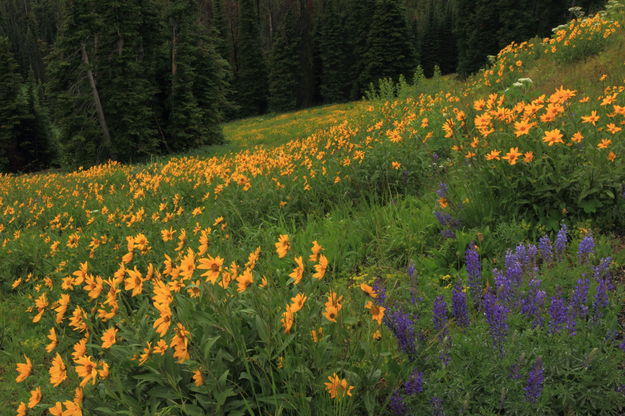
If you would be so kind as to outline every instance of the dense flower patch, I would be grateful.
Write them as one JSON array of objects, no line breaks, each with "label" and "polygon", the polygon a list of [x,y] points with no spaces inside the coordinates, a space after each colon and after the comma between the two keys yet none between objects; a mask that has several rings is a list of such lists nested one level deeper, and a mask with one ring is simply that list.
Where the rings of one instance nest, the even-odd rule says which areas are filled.
[{"label": "dense flower patch", "polygon": [[[539,58],[553,55],[558,62],[569,63],[600,51],[623,34],[618,6],[612,12],[574,21],[556,31],[553,38],[504,48],[491,66],[463,90],[370,104],[356,117],[306,138],[275,147],[259,147],[219,157],[180,157],[139,167],[111,163],[74,172],[0,177],[0,288],[28,298],[28,320],[42,328],[41,358],[15,357],[16,410],[19,415],[47,412],[53,415],[108,414],[246,414],[250,413],[371,414],[447,413],[452,414],[563,414],[590,409],[616,415],[624,409],[623,338],[618,317],[623,296],[618,269],[590,232],[582,235],[576,248],[561,220],[592,220],[604,228],[623,225],[625,81],[609,74],[596,74],[603,87],[599,94],[563,86],[546,95],[534,90],[522,71]],[[455,240],[465,226],[519,217],[559,233],[554,239],[546,235],[535,244],[520,244],[488,268],[481,257],[479,237],[462,249],[464,274],[446,276],[444,285],[413,265],[404,279],[385,279],[340,267],[344,259],[335,257],[322,238],[285,233],[287,220],[296,228],[312,216],[323,217],[337,205],[376,200],[391,205],[402,195],[423,195],[446,175],[450,180],[436,190],[437,206],[425,233],[443,245]]]}]

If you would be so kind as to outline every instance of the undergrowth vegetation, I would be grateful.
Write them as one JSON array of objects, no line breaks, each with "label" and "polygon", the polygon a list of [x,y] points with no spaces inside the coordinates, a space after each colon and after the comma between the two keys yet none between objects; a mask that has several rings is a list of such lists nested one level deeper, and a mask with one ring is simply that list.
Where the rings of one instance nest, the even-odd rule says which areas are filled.
[{"label": "undergrowth vegetation", "polygon": [[72,172],[0,177],[0,346],[0,400],[19,414],[77,415],[332,414],[465,414],[502,415],[622,414],[625,409],[622,267],[625,261],[621,239],[625,214],[625,107],[624,19],[622,2],[611,1],[606,11],[557,28],[551,38],[510,45],[485,70],[463,83],[446,78],[402,80],[398,86],[385,81],[371,87],[368,101],[307,116],[323,129],[288,134],[301,137],[286,141],[284,132],[275,131],[275,146],[268,145],[264,127],[291,131],[299,114],[263,121],[256,132],[243,133],[253,120],[230,126],[232,145],[210,155],[195,154],[134,166],[111,163]]}]

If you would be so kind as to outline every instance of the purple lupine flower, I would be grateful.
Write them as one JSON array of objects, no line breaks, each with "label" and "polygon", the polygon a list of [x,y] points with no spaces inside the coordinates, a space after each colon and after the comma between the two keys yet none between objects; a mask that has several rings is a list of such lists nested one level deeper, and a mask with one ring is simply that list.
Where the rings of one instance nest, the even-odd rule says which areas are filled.
[{"label": "purple lupine flower", "polygon": [[593,270],[593,277],[597,280],[598,280],[603,277],[609,278],[609,268],[611,264],[612,260],[611,257],[604,257],[606,258],[601,258],[599,265],[595,266]]},{"label": "purple lupine flower", "polygon": [[432,156],[433,161],[438,161],[440,157],[435,151],[434,153],[433,151]]},{"label": "purple lupine flower", "polygon": [[458,220],[454,218],[451,214],[445,212],[439,211],[435,211],[434,214],[440,225],[443,227],[457,228],[460,224]]},{"label": "purple lupine flower", "polygon": [[433,319],[434,329],[438,332],[443,332],[439,336],[444,336],[447,331],[447,324],[448,320],[447,313],[447,307],[446,303],[443,298],[440,294],[434,301],[433,310]]},{"label": "purple lupine flower", "polygon": [[529,262],[528,251],[526,246],[522,244],[519,244],[515,249],[514,253],[518,262],[523,266],[527,265]]},{"label": "purple lupine flower", "polygon": [[616,342],[618,337],[619,337],[619,331],[615,330],[608,330],[604,338],[604,340],[608,343],[612,343]]},{"label": "purple lupine flower", "polygon": [[440,231],[441,235],[444,239],[455,239],[456,237],[456,235],[454,231],[450,229],[445,229]]},{"label": "purple lupine flower", "polygon": [[503,346],[508,330],[507,315],[509,311],[505,306],[500,304],[493,293],[489,291],[484,297],[484,311],[494,345],[503,353]]},{"label": "purple lupine flower", "polygon": [[555,249],[558,255],[562,256],[566,248],[568,236],[568,230],[567,225],[563,223],[556,237],[555,245]]},{"label": "purple lupine flower", "polygon": [[549,236],[545,235],[539,239],[539,250],[543,261],[549,263],[553,258],[553,254],[552,243]]},{"label": "purple lupine flower", "polygon": [[532,368],[529,372],[528,376],[527,383],[524,389],[526,399],[531,403],[536,403],[538,400],[542,392],[544,380],[544,372],[542,360],[540,357],[535,362]]},{"label": "purple lupine flower", "polygon": [[443,198],[447,196],[448,190],[449,189],[447,184],[443,183],[441,183],[440,182],[439,187],[436,192],[436,194],[439,198]]},{"label": "purple lupine flower", "polygon": [[465,253],[465,260],[468,277],[468,284],[475,308],[478,308],[481,303],[482,282],[481,265],[478,253],[474,244],[470,243]]},{"label": "purple lupine flower", "polygon": [[566,303],[564,299],[559,297],[552,297],[549,308],[550,321],[549,322],[549,328],[551,333],[557,333],[564,327],[567,322],[568,310]]},{"label": "purple lupine flower", "polygon": [[571,314],[570,309],[567,315],[566,327],[568,331],[570,336],[575,336],[577,333],[577,323],[575,315]]},{"label": "purple lupine flower", "polygon": [[588,306],[586,305],[590,282],[589,279],[578,279],[576,287],[572,297],[570,306],[571,312],[575,317],[579,316],[584,317],[588,314]]},{"label": "purple lupine flower", "polygon": [[384,322],[394,334],[397,340],[399,348],[405,353],[410,356],[414,355],[416,349],[415,342],[415,334],[414,323],[409,314],[401,311],[401,310],[392,309],[389,314],[384,316]]},{"label": "purple lupine flower", "polygon": [[441,399],[435,396],[431,398],[432,412],[432,416],[444,416],[443,404]]},{"label": "purple lupine flower", "polygon": [[506,275],[502,273],[497,269],[493,269],[493,271],[495,286],[498,299],[500,299],[506,303],[511,302],[512,288],[510,279]]},{"label": "purple lupine flower", "polygon": [[527,258],[528,260],[527,265],[534,265],[536,261],[538,254],[538,247],[534,244],[529,244],[527,248]]},{"label": "purple lupine flower", "polygon": [[505,272],[508,279],[512,282],[514,282],[517,286],[520,282],[523,271],[521,263],[519,259],[515,254],[508,250],[505,257],[505,268],[506,268]]},{"label": "purple lupine flower", "polygon": [[447,305],[442,296],[438,296],[434,301],[433,310],[433,320],[434,328],[438,333],[438,339],[442,345],[439,357],[442,361],[444,366],[447,366],[451,358],[449,351],[451,345],[450,340],[448,337],[448,328]]},{"label": "purple lupine flower", "polygon": [[619,344],[619,348],[624,352],[625,352],[625,337],[622,342]]},{"label": "purple lupine flower", "polygon": [[391,396],[389,404],[391,411],[396,415],[403,415],[407,413],[408,409],[405,403],[402,395],[399,390],[395,390]]},{"label": "purple lupine flower", "polygon": [[514,380],[520,379],[521,377],[520,370],[521,372],[521,367],[519,363],[516,363],[512,365],[509,370],[509,378],[513,379]]},{"label": "purple lupine flower", "polygon": [[530,244],[527,248],[527,257],[528,261],[524,266],[527,271],[533,276],[536,276],[539,270],[537,263],[539,251],[538,247],[534,244]]},{"label": "purple lupine flower", "polygon": [[406,395],[411,396],[418,394],[423,392],[423,373],[418,371],[417,369],[414,369],[409,378],[404,384],[404,388]]},{"label": "purple lupine flower", "polygon": [[413,305],[416,303],[416,293],[417,295],[416,288],[416,282],[414,278],[416,269],[414,264],[412,263],[408,266],[407,273],[412,283],[410,286],[410,292],[411,296],[410,300]]},{"label": "purple lupine flower", "polygon": [[453,220],[452,216],[448,213],[440,211],[435,211],[434,214],[440,225],[444,227],[448,226]]},{"label": "purple lupine flower", "polygon": [[468,327],[470,323],[468,314],[466,296],[461,285],[462,284],[456,284],[452,291],[452,306],[453,314],[457,324],[463,327]]},{"label": "purple lupine flower", "polygon": [[606,279],[599,279],[597,288],[592,307],[593,307],[593,312],[595,320],[599,318],[603,315],[602,309],[608,306],[609,302],[608,295],[608,284]]},{"label": "purple lupine flower", "polygon": [[589,256],[592,252],[595,246],[594,240],[592,235],[588,235],[579,243],[577,255],[581,263],[587,260]]},{"label": "purple lupine flower", "polygon": [[375,302],[380,305],[384,305],[386,300],[386,290],[381,279],[377,279],[372,286],[373,290],[376,294]]},{"label": "purple lupine flower", "polygon": [[541,281],[538,279],[532,279],[529,284],[529,288],[527,296],[522,300],[521,311],[523,314],[529,318],[533,318],[533,324],[535,327],[542,326],[543,322],[541,311],[544,305],[544,301],[546,296],[546,292],[540,289]]}]

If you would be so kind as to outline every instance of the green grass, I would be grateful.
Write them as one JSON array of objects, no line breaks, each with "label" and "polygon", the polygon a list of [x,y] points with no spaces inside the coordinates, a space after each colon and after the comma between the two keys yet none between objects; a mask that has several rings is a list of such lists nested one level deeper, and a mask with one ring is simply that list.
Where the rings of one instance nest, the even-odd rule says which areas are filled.
[{"label": "green grass", "polygon": [[[461,276],[464,252],[469,241],[479,241],[481,256],[494,259],[519,242],[533,240],[528,224],[511,220],[489,227],[469,228],[457,230],[456,239],[444,240],[439,233],[439,227],[433,214],[435,207],[434,191],[446,173],[441,170],[441,176],[403,195],[387,195],[367,199],[367,189],[361,189],[352,200],[347,194],[331,201],[325,211],[285,213],[259,213],[257,220],[246,219],[239,222],[232,240],[211,240],[211,253],[225,253],[234,258],[242,258],[257,246],[272,248],[278,234],[287,233],[293,241],[292,253],[307,253],[311,241],[318,240],[330,260],[334,286],[343,289],[364,279],[369,282],[377,277],[396,278],[387,282],[390,288],[401,286],[400,291],[406,288],[405,266],[416,263],[422,283],[432,292],[447,284],[446,275]],[[11,280],[0,284],[0,403],[7,403],[11,414],[19,401],[24,399],[24,392],[38,385],[44,387],[44,403],[49,387],[47,372],[50,358],[43,351],[47,333],[44,325],[33,325],[23,311],[33,303],[23,292],[3,291]],[[196,150],[190,154],[200,157],[224,155],[257,146],[274,147],[359,117],[367,102],[355,102],[314,108],[277,115],[268,115],[230,122],[224,126],[225,144]],[[590,93],[600,91],[603,85],[595,80],[596,74],[607,73],[618,79],[625,77],[622,52],[625,40],[621,39],[612,43],[606,51],[574,64],[562,66],[547,58],[540,58],[528,73],[534,81],[535,92],[551,92],[561,84]],[[27,354],[36,365],[32,376],[15,392],[15,361],[21,361],[22,354]],[[464,84],[451,76],[439,80],[428,80],[423,83],[424,91],[446,89],[451,91],[460,90]],[[284,262],[273,259],[261,267],[268,273],[289,275]],[[159,239],[153,239],[154,251],[165,252]],[[258,204],[259,194],[257,199],[249,198],[250,213]],[[242,206],[234,197],[231,202],[233,213]],[[196,189],[174,189],[187,197]],[[623,251],[614,254],[619,265],[623,263]],[[208,212],[200,220],[208,224]],[[32,256],[33,250],[18,254]],[[337,192],[330,188],[322,192]],[[142,227],[131,232],[143,232]],[[130,232],[120,228],[119,233]],[[9,279],[20,277],[5,275]],[[321,380],[325,375],[315,375]]]}]

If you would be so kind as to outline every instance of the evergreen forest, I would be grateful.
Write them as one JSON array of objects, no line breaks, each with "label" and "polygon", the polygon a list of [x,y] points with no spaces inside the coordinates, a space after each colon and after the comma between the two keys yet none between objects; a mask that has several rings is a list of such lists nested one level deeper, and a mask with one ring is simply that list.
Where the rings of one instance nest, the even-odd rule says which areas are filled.
[{"label": "evergreen forest", "polygon": [[371,84],[382,78],[411,79],[417,69],[428,77],[438,74],[457,74],[461,79],[479,70],[487,61],[487,57],[511,42],[549,34],[551,29],[571,18],[570,7],[577,6],[590,13],[606,3],[600,0],[495,0],[104,0],[0,0],[0,172],[30,172],[54,167],[75,168],[110,161],[135,162],[147,160],[157,155],[182,152],[224,141],[220,122],[274,112],[285,112],[317,105],[360,100]]}]

